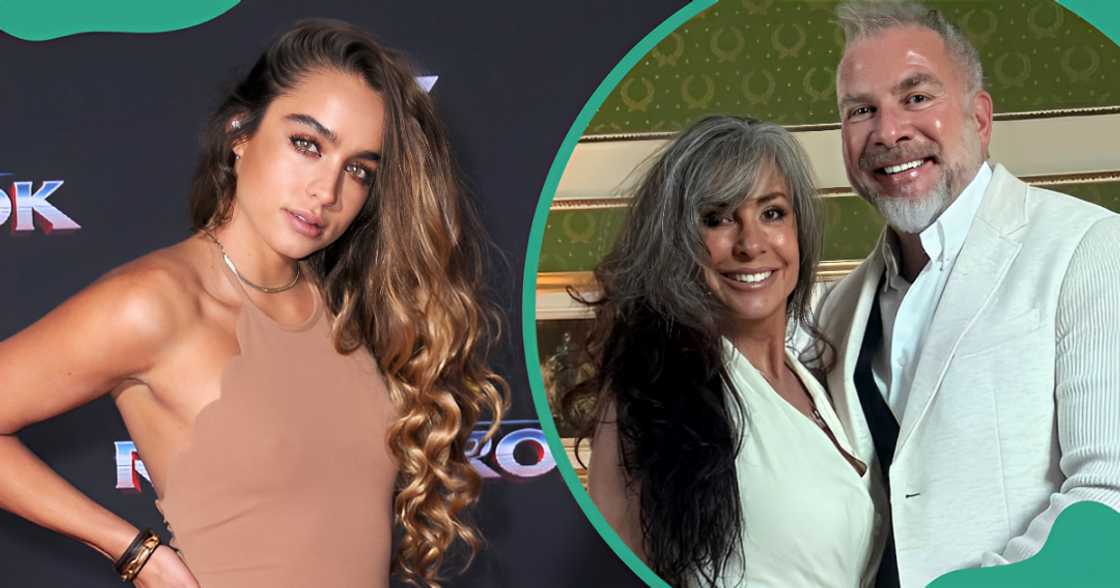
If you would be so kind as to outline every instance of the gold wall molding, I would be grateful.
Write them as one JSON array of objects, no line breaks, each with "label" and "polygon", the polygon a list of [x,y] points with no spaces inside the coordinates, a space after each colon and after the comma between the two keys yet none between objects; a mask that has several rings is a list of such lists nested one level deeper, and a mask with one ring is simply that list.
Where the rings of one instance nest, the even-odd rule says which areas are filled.
[{"label": "gold wall molding", "polygon": [[538,292],[549,292],[566,291],[569,287],[581,291],[589,290],[593,291],[598,289],[593,272],[589,271],[577,271],[573,272],[543,272],[538,275],[536,286]]},{"label": "gold wall molding", "polygon": [[[1072,175],[1094,174],[1104,170],[1120,170],[1120,150],[1115,149],[1116,137],[1120,135],[1120,106],[1114,107],[1062,111],[1071,115],[1063,117],[1031,117],[1033,113],[1020,113],[995,122],[990,148],[991,158],[1001,163],[1017,176]],[[560,201],[584,199],[595,201],[593,207],[609,207],[609,200],[632,190],[646,166],[666,143],[669,136],[659,139],[630,135],[634,140],[581,143],[576,146],[557,185],[555,196]],[[819,186],[833,191],[850,190],[848,176],[842,159],[843,139],[838,129],[794,133],[808,156]]]},{"label": "gold wall molding", "polygon": [[[1019,179],[1032,186],[1045,187],[1067,184],[1076,184],[1120,182],[1120,170],[1109,170],[1096,172],[1018,176]],[[555,199],[550,206],[550,211],[607,209],[628,207],[631,199],[627,194],[608,197],[598,198],[575,198]],[[817,189],[818,195],[823,198],[859,197],[849,186]]]},{"label": "gold wall molding", "polygon": [[[579,143],[614,142],[653,140],[667,140],[673,138],[678,131],[649,131],[647,132],[621,133],[589,134],[581,136]],[[837,130],[841,127],[838,123],[819,123],[783,125],[785,129],[792,133]]]},{"label": "gold wall molding", "polygon": [[1039,175],[1031,176],[1020,176],[1019,179],[1033,186],[1037,186],[1041,187],[1066,184],[1103,183],[1120,181],[1120,170],[1114,171],[1106,171],[1086,173]]},{"label": "gold wall molding", "polygon": [[549,210],[580,210],[595,209],[618,208],[628,208],[631,197],[625,195],[618,196],[599,198],[557,199],[552,202]]},{"label": "gold wall molding", "polygon": [[[599,290],[592,271],[574,271],[572,272],[542,272],[538,274],[536,285],[537,294],[565,292],[570,288],[582,293],[594,293]],[[864,260],[860,259],[823,260],[818,267],[817,281],[835,281],[845,276],[857,267]]]},{"label": "gold wall molding", "polygon": [[[993,121],[1009,121],[1032,120],[1078,116],[1086,116],[1116,114],[1120,114],[1120,105],[1057,109],[1049,109],[1026,111],[993,113]],[[582,136],[578,142],[583,143],[635,141],[650,140],[664,140],[669,139],[676,135],[677,131],[649,131],[647,132],[590,134]],[[782,125],[789,131],[793,133],[839,130],[841,126],[840,122],[801,124]]]},{"label": "gold wall molding", "polygon": [[857,267],[865,260],[862,259],[847,259],[843,260],[831,260],[823,261],[819,264],[817,272],[817,282],[830,282],[840,280]]}]

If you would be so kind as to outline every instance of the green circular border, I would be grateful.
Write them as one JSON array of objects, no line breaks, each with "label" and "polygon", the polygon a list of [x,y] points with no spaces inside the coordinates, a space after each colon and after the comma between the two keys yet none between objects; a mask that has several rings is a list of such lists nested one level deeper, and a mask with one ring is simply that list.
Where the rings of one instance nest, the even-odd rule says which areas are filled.
[{"label": "green circular border", "polygon": [[192,0],[188,2],[171,2],[159,3],[142,0],[115,0],[111,2],[92,2],[88,0],[0,0],[0,31],[22,40],[35,42],[48,41],[77,34],[102,32],[121,33],[161,33],[191,28],[213,20],[227,13],[239,4],[241,0]]},{"label": "green circular border", "polygon": [[[553,419],[539,366],[539,356],[536,325],[536,283],[544,232],[551,204],[561,177],[579,139],[606,98],[637,63],[663,39],[697,14],[716,4],[716,0],[699,0],[690,3],[669,17],[638,42],[611,70],[585,104],[566,135],[548,172],[536,209],[530,231],[523,276],[522,317],[522,331],[527,369],[534,406],[553,455],[564,456],[566,452]],[[556,464],[569,490],[587,518],[615,553],[642,580],[654,588],[670,587],[630,550],[597,510],[568,459],[557,458]],[[1055,0],[1061,5],[1073,12],[1120,45],[1120,2],[1093,0]]]},{"label": "green circular border", "polygon": [[[522,325],[523,342],[533,402],[553,456],[565,456],[565,450],[553,419],[539,366],[536,330],[536,277],[539,270],[541,246],[551,203],[564,170],[581,136],[604,101],[630,70],[664,38],[699,13],[715,4],[717,0],[698,0],[688,4],[669,17],[638,42],[611,70],[585,104],[567,133],[548,172],[536,209],[530,231],[523,276]],[[574,469],[567,458],[556,458],[555,462],[569,490],[587,518],[619,558],[641,579],[651,586],[669,588],[648,566],[629,549],[601,515],[582,486]]]}]

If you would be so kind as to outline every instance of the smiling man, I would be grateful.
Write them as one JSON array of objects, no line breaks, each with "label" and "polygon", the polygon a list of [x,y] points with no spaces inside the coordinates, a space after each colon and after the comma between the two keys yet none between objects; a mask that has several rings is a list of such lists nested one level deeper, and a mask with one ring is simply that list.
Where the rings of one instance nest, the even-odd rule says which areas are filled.
[{"label": "smiling man", "polygon": [[[987,162],[994,100],[983,88],[983,73],[976,49],[937,12],[913,3],[851,3],[837,9],[847,44],[836,74],[844,160],[852,187],[877,208],[888,224],[868,260],[828,292],[819,310],[823,329],[841,356],[827,383],[861,458],[876,458],[887,487],[880,508],[892,516],[879,538],[885,545],[878,585],[923,586],[946,571],[1022,560],[1038,553],[1060,511],[1077,500],[1094,500],[1120,508],[1120,215],[1065,195],[1027,186],[1000,165]],[[1038,145],[1038,149],[1062,149],[1061,145]]]}]

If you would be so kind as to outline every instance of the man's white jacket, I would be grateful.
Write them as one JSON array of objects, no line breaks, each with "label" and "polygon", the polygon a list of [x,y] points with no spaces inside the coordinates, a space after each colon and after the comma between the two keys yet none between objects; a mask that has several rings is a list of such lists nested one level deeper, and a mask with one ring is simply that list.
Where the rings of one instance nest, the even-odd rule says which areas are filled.
[{"label": "man's white jacket", "polygon": [[[1036,554],[1061,510],[1077,500],[1095,500],[1120,510],[1120,215],[1059,193],[1027,186],[998,165],[933,317],[916,369],[891,466],[889,508],[893,526],[901,586],[921,587],[944,573],[966,567],[1013,562]],[[823,333],[837,346],[837,362],[827,379],[832,400],[861,458],[877,467],[874,444],[852,379],[871,308],[885,266],[880,255],[874,254],[825,294],[817,312]]]}]

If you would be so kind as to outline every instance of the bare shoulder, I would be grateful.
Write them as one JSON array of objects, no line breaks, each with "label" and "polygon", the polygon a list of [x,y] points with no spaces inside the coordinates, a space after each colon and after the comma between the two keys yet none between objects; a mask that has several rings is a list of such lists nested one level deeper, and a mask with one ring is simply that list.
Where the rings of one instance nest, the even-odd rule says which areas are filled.
[{"label": "bare shoulder", "polygon": [[189,241],[152,253],[110,272],[25,329],[0,343],[0,373],[4,374],[4,394],[0,395],[0,431],[12,431],[77,406],[109,390],[125,379],[143,376],[183,339],[183,335],[198,322],[203,294],[198,265],[189,253]]},{"label": "bare shoulder", "polygon": [[200,317],[200,298],[205,295],[198,266],[191,257],[185,242],[148,254],[113,270],[98,280],[80,295],[82,306],[91,306],[93,310],[113,317],[119,328],[151,342],[173,337],[182,329],[191,325]]},{"label": "bare shoulder", "polygon": [[73,350],[78,354],[104,360],[107,366],[117,364],[126,357],[131,359],[120,368],[142,369],[157,361],[159,353],[197,323],[202,308],[201,299],[206,295],[201,285],[199,264],[191,253],[191,239],[148,254],[111,271],[66,301],[30,327],[6,342],[27,348],[38,348],[53,341],[66,341],[85,350]]}]

